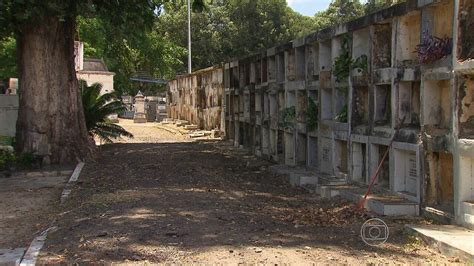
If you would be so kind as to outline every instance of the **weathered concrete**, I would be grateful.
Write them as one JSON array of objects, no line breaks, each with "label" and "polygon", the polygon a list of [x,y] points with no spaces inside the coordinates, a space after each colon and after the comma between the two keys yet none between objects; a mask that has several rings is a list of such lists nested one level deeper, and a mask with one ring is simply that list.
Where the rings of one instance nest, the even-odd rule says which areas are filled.
[{"label": "weathered concrete", "polygon": [[[232,139],[235,147],[243,147],[274,162],[312,171],[319,184],[327,187],[319,189],[324,195],[333,196],[343,191],[327,185],[325,175],[334,182],[353,183],[366,188],[386,151],[387,157],[375,182],[375,196],[393,196],[399,198],[400,202],[371,201],[371,207],[380,213],[392,215],[400,214],[419,215],[421,208],[429,208],[454,218],[451,222],[472,226],[473,217],[464,210],[463,202],[474,202],[474,96],[474,53],[470,45],[473,40],[468,28],[474,20],[470,13],[474,7],[471,1],[444,0],[440,1],[425,1],[409,0],[353,21],[316,32],[288,43],[269,48],[264,52],[178,78],[169,84],[171,117],[185,119],[197,124],[206,106],[195,103],[203,95],[200,80],[203,73],[216,73],[223,78],[212,78],[219,84],[214,84],[211,91],[223,91],[221,106],[226,112],[212,114],[214,121],[221,119],[226,138]],[[449,38],[453,46],[446,46],[446,53],[433,62],[426,61],[413,51],[431,37]],[[334,67],[347,52],[354,63],[348,67],[348,77],[335,76]],[[291,183],[300,183],[299,176],[293,176]],[[222,94],[204,92],[208,97]],[[392,147],[388,146],[393,137],[395,142]]]},{"label": "weathered concrete", "polygon": [[472,263],[474,260],[474,232],[458,226],[452,225],[406,225],[406,228],[410,231],[415,233],[434,248],[438,250],[445,255],[457,257],[468,263]]},{"label": "weathered concrete", "polygon": [[20,265],[21,260],[26,249],[22,248],[17,248],[15,249],[0,249],[0,266],[15,266]]},{"label": "weathered concrete", "polygon": [[16,128],[16,123],[18,115],[19,102],[18,95],[0,95],[0,136],[4,136],[13,137],[15,136]]}]

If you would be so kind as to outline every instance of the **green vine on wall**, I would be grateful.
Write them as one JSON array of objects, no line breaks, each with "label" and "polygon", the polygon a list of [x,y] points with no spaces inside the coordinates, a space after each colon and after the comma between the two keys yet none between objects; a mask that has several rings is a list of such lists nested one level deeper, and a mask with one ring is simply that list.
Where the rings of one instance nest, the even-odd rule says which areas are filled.
[{"label": "green vine on wall", "polygon": [[343,123],[347,123],[348,121],[348,106],[346,103],[342,109],[340,113],[336,115],[335,120],[340,122]]},{"label": "green vine on wall", "polygon": [[293,106],[284,109],[281,114],[281,123],[280,123],[283,127],[287,127],[291,125],[291,123],[293,123],[296,117],[296,108],[297,107]]},{"label": "green vine on wall", "polygon": [[333,67],[333,74],[335,77],[337,82],[341,82],[346,80],[349,76],[352,63],[352,58],[351,58],[349,45],[351,40],[349,36],[345,34],[342,38],[341,48],[341,52],[339,56],[335,58],[335,61]]},{"label": "green vine on wall", "polygon": [[356,59],[352,62],[352,67],[350,68],[355,69],[359,68],[363,71],[367,73],[368,71],[368,59],[367,55],[362,55]]},{"label": "green vine on wall", "polygon": [[316,130],[318,125],[318,107],[314,100],[310,97],[308,97],[307,117],[307,128],[309,132]]}]

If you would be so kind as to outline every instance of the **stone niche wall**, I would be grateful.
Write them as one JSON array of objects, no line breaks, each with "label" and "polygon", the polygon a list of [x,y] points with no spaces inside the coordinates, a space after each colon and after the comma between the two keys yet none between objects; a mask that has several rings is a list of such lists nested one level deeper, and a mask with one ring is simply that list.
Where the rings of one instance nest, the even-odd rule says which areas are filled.
[{"label": "stone niche wall", "polygon": [[460,82],[458,96],[459,101],[458,105],[460,138],[465,138],[474,139],[474,80],[474,76],[464,76],[459,78]]},{"label": "stone niche wall", "polygon": [[353,90],[353,95],[352,118],[352,127],[356,127],[360,125],[364,125],[368,124],[369,116],[369,98],[368,87],[355,87]]},{"label": "stone niche wall", "polygon": [[413,12],[404,16],[400,18],[397,30],[397,42],[396,51],[397,67],[412,67],[418,64],[417,54],[413,52],[421,40],[421,15],[420,11],[413,11]]},{"label": "stone niche wall", "polygon": [[460,0],[459,19],[459,28],[458,51],[458,59],[461,61],[469,60],[470,59],[474,59],[474,13],[474,0]]},{"label": "stone niche wall", "polygon": [[427,167],[428,167],[425,190],[425,204],[429,206],[439,206],[446,211],[453,212],[454,191],[453,184],[453,156],[449,153],[440,153],[435,152],[426,154]]},{"label": "stone niche wall", "polygon": [[449,80],[425,80],[423,87],[424,93],[423,95],[424,123],[423,123],[426,129],[449,129],[451,121],[451,101],[450,84]]},{"label": "stone niche wall", "polygon": [[398,85],[398,102],[399,106],[398,115],[398,119],[402,120],[405,117],[404,124],[410,127],[420,127],[420,82],[400,82]]},{"label": "stone niche wall", "polygon": [[374,29],[373,48],[372,52],[373,56],[373,65],[375,69],[382,68],[387,68],[391,67],[392,55],[391,57],[392,48],[392,44],[390,40],[392,40],[392,23],[387,23],[385,24],[378,24],[374,25]]}]

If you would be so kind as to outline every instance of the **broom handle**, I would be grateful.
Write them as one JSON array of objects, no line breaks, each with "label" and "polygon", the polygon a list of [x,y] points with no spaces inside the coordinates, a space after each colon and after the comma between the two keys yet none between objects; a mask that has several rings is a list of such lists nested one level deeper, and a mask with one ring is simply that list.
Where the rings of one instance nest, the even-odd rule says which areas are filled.
[{"label": "broom handle", "polygon": [[380,173],[382,166],[388,155],[395,138],[404,122],[405,118],[404,116],[403,118],[396,129],[395,133],[392,137],[387,149],[384,154],[378,166],[376,171],[371,178],[371,180],[369,184],[368,189],[364,196],[359,205],[360,208],[363,208],[366,200],[371,191],[372,187],[374,184],[376,179]]}]

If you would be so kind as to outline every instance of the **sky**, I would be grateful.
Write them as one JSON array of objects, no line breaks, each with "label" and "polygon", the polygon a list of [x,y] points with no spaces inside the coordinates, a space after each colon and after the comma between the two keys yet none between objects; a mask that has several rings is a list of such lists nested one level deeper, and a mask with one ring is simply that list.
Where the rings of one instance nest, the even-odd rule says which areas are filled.
[{"label": "sky", "polygon": [[316,12],[324,10],[328,7],[331,0],[287,0],[289,6],[296,11],[304,15],[311,16],[313,16]]}]

